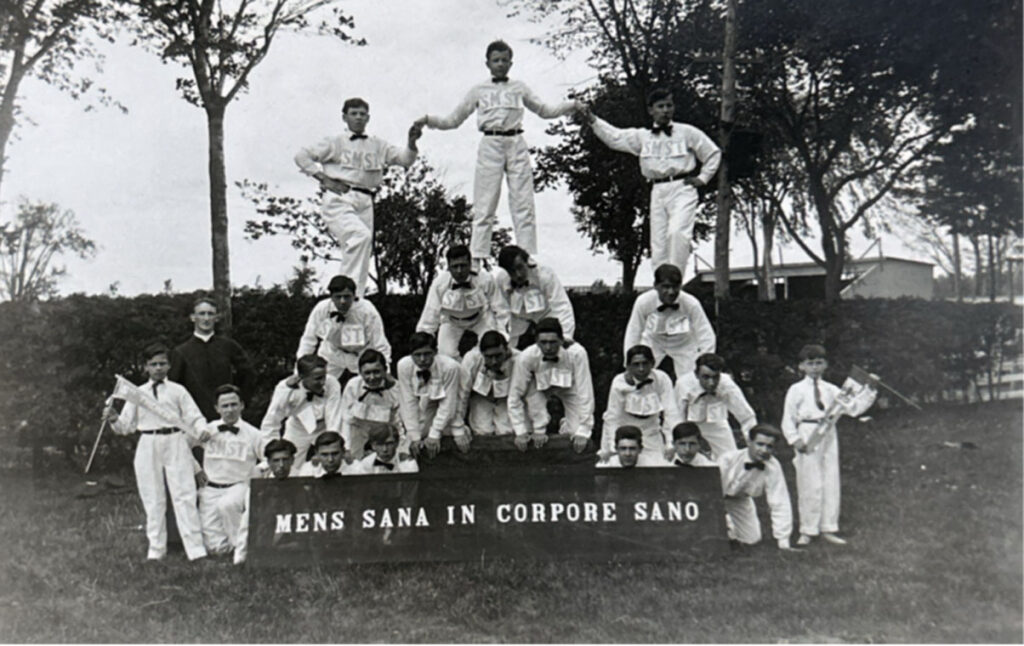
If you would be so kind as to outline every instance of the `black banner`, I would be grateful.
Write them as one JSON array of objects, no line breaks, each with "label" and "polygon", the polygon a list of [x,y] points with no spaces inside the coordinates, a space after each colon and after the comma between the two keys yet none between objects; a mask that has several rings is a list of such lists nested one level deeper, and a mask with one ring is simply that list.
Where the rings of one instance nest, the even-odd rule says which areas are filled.
[{"label": "black banner", "polygon": [[727,548],[719,472],[714,468],[666,468],[566,470],[555,466],[513,467],[492,466],[486,470],[426,470],[418,474],[350,476],[325,479],[252,480],[249,562],[257,566],[274,565],[341,564],[389,561],[457,561],[496,558],[580,559],[623,561],[697,558]]}]

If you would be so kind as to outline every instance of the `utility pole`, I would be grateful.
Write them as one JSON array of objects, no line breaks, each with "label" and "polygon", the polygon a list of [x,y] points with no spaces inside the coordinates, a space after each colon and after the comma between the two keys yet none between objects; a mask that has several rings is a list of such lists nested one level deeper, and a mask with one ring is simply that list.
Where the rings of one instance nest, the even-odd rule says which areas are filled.
[{"label": "utility pole", "polygon": [[722,97],[719,130],[719,146],[722,151],[722,159],[718,173],[717,212],[715,232],[715,287],[714,292],[717,310],[718,304],[729,299],[730,295],[729,247],[730,239],[732,196],[729,182],[728,151],[731,134],[735,122],[736,82],[735,57],[737,32],[736,17],[737,0],[727,0],[723,54]]}]

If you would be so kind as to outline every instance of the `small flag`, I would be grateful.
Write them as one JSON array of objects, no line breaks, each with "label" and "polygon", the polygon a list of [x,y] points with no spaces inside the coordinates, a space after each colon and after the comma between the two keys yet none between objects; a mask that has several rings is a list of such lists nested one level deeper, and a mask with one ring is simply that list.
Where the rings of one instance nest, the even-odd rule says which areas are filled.
[{"label": "small flag", "polygon": [[185,430],[191,427],[182,420],[178,413],[165,404],[157,400],[149,393],[133,384],[122,376],[116,375],[116,385],[112,397],[122,399],[133,404],[138,407],[146,410],[159,418],[170,426]]},{"label": "small flag", "polygon": [[827,429],[832,425],[843,415],[848,415],[854,417],[860,416],[876,401],[878,377],[856,366],[852,366],[851,370],[840,391],[826,413],[825,417],[818,424],[806,442],[807,450],[812,451],[824,439]]}]

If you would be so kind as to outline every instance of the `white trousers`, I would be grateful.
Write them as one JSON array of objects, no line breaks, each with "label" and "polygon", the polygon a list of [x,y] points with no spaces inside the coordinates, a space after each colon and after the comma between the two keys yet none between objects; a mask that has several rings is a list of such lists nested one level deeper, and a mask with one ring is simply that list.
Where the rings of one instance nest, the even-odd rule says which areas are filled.
[{"label": "white trousers", "polygon": [[724,502],[727,518],[727,530],[729,538],[745,544],[755,544],[761,540],[762,535],[754,501],[750,496],[744,496],[740,498],[726,498]]},{"label": "white trousers", "polygon": [[481,312],[478,316],[476,322],[471,327],[460,327],[442,319],[437,332],[437,339],[438,353],[457,359],[461,359],[458,347],[464,333],[468,330],[476,332],[478,339],[494,325],[492,317]]},{"label": "white trousers", "polygon": [[532,256],[537,255],[537,243],[533,175],[528,146],[522,136],[485,136],[480,140],[474,182],[473,217],[470,248],[473,258],[485,258],[491,255],[492,230],[497,221],[496,212],[500,194],[502,176],[506,176],[509,192],[509,206],[516,244]]},{"label": "white trousers", "polygon": [[838,442],[836,432],[834,428],[827,432],[826,436],[811,453],[796,453],[793,461],[796,472],[797,493],[801,535],[817,536],[821,533],[833,533],[839,530],[840,491],[840,476]]},{"label": "white trousers", "polygon": [[167,505],[165,481],[170,494],[178,528],[187,557],[192,560],[206,556],[196,502],[197,498],[192,459],[184,434],[178,432],[168,435],[140,435],[134,459],[134,467],[139,494],[146,514],[146,530],[149,546],[147,558],[158,559],[166,556],[167,546],[166,509]]},{"label": "white trousers", "polygon": [[713,460],[718,461],[724,453],[737,450],[737,446],[731,429],[727,423],[723,424],[708,422],[698,422],[701,433],[710,446]]},{"label": "white trousers", "polygon": [[247,506],[249,486],[246,481],[227,488],[203,487],[199,493],[199,509],[204,542],[208,552],[220,554],[237,548],[239,541],[239,534],[243,516]]},{"label": "white trousers", "polygon": [[250,487],[246,487],[246,498],[245,507],[240,521],[237,540],[233,558],[233,563],[236,565],[243,564],[247,556],[247,547],[249,532],[250,519],[251,497]]},{"label": "white trousers", "polygon": [[514,432],[508,416],[507,397],[493,401],[471,392],[468,410],[468,424],[473,433],[477,435],[508,435]]},{"label": "white trousers", "polygon": [[340,274],[347,276],[355,282],[357,289],[357,297],[363,297],[368,279],[368,270],[372,252],[374,224],[373,203],[372,197],[364,193],[351,190],[341,196],[330,192],[325,194],[322,207],[322,215],[326,226],[339,246],[341,254],[339,269]]},{"label": "white trousers", "polygon": [[[678,267],[685,277],[686,267],[690,253],[698,200],[697,188],[688,185],[683,179],[669,182],[654,184],[651,191],[650,214],[650,230],[651,264],[655,269],[662,264],[672,264]],[[677,367],[677,374],[683,374]]]}]

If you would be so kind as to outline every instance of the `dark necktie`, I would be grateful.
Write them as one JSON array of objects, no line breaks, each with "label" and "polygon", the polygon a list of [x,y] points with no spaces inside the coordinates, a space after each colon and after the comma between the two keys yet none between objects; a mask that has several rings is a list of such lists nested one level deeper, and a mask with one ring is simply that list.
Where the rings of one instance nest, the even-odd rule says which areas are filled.
[{"label": "dark necktie", "polygon": [[500,77],[492,77],[492,82],[495,83],[506,83],[508,82],[508,78],[507,76],[504,76]]},{"label": "dark necktie", "polygon": [[826,410],[822,400],[821,396],[821,392],[819,386],[819,381],[816,377],[813,381],[814,385],[814,397],[815,403],[819,410]]},{"label": "dark necktie", "polygon": [[307,391],[306,396],[306,401],[308,402],[312,401],[315,397],[322,397],[324,393],[318,393],[311,391]]},{"label": "dark necktie", "polygon": [[417,370],[416,374],[419,379],[426,382],[430,381],[431,373],[430,369],[423,369],[421,370]]},{"label": "dark necktie", "polygon": [[699,394],[695,401],[695,402],[705,397],[712,397],[716,395],[716,391],[709,391],[705,390]]},{"label": "dark necktie", "polygon": [[680,307],[679,303],[664,304],[659,305],[657,309],[658,312],[662,312],[668,310],[673,310],[678,311]]},{"label": "dark necktie", "polygon": [[659,134],[664,134],[667,136],[671,136],[672,132],[672,125],[671,123],[664,126],[658,126],[656,125],[651,128],[652,134],[656,135]]},{"label": "dark necktie", "polygon": [[518,289],[526,287],[529,285],[529,280],[519,281],[511,278],[510,282],[512,289]]},{"label": "dark necktie", "polygon": [[452,289],[471,289],[473,284],[468,280],[461,282],[453,282]]},{"label": "dark necktie", "polygon": [[642,388],[646,385],[651,384],[653,383],[653,379],[649,378],[647,379],[641,380],[636,383],[636,389],[638,390]]},{"label": "dark necktie", "polygon": [[392,463],[384,462],[378,459],[375,459],[373,465],[375,467],[379,466],[385,468],[390,471],[392,471],[395,465]]},{"label": "dark necktie", "polygon": [[221,424],[218,428],[219,431],[224,432],[229,432],[233,434],[237,435],[239,431],[239,427],[235,425]]},{"label": "dark necktie", "polygon": [[362,139],[368,139],[368,136],[364,134],[358,133],[353,133],[350,137],[350,141],[354,141]]},{"label": "dark necktie", "polygon": [[364,386],[364,390],[360,396],[358,397],[358,401],[361,402],[365,399],[366,396],[372,393],[376,394],[380,394],[388,388],[388,386],[383,386],[375,388],[365,387]]},{"label": "dark necktie", "polygon": [[155,399],[158,399],[158,386],[162,384],[162,382],[153,382],[152,387],[153,395]]},{"label": "dark necktie", "polygon": [[541,357],[544,362],[557,362],[559,361],[559,357],[557,355],[552,357],[545,356]]},{"label": "dark necktie", "polygon": [[331,311],[330,314],[330,318],[335,319],[339,322],[344,322],[346,315],[338,311]]},{"label": "dark necktie", "polygon": [[765,462],[745,462],[744,465],[744,469],[747,470],[758,469],[756,470],[765,471]]}]

